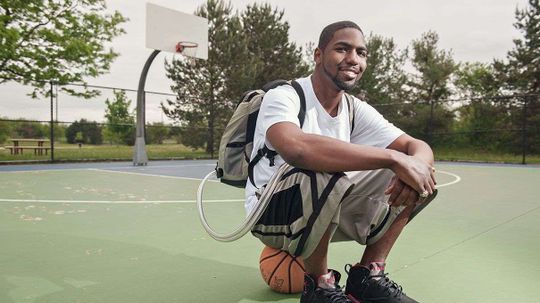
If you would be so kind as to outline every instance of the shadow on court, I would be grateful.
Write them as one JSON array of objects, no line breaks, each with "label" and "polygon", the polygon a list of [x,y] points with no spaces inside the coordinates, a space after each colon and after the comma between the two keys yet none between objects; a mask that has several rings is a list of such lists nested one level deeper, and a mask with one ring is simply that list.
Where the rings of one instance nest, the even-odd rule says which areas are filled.
[{"label": "shadow on court", "polygon": [[[9,237],[16,237],[18,244],[0,249],[4,264],[0,286],[0,302],[215,302],[217,297],[222,302],[239,302],[245,299],[257,302],[272,302],[295,297],[277,294],[270,291],[258,277],[258,269],[228,264],[181,254],[172,255],[160,250],[146,246],[65,235],[31,232],[9,232]],[[2,238],[7,236],[4,230]]]}]

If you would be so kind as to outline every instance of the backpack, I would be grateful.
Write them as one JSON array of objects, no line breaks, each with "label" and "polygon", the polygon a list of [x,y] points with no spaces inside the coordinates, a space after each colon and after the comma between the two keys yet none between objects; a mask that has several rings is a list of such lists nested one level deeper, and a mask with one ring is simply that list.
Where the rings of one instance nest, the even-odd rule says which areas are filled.
[{"label": "backpack", "polygon": [[[253,141],[256,123],[259,112],[264,95],[271,89],[284,85],[290,85],[294,88],[300,99],[300,109],[298,115],[301,129],[304,123],[306,108],[306,102],[304,93],[300,84],[294,80],[290,81],[282,80],[275,80],[264,85],[262,89],[252,90],[243,94],[239,103],[228,123],[225,129],[220,142],[218,160],[216,168],[216,175],[220,180],[223,183],[237,187],[244,188],[248,179],[254,184],[253,173],[253,169],[262,157],[267,157],[270,161],[270,166],[273,166],[274,158],[277,153],[266,146],[258,150],[257,155],[250,161],[253,148]],[[351,129],[351,134],[354,127],[354,102],[352,96],[345,94],[348,106]]]}]

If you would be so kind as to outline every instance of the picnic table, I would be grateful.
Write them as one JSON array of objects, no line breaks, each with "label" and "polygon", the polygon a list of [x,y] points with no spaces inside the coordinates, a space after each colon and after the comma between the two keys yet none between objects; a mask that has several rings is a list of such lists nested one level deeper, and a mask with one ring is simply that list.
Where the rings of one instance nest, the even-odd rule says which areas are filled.
[{"label": "picnic table", "polygon": [[[7,146],[4,148],[10,149],[10,154],[23,154],[24,149],[30,150],[34,150],[34,155],[43,155],[44,151],[46,156],[50,147],[44,144],[51,141],[48,139],[28,139],[16,138],[11,140],[14,144],[11,146]],[[38,144],[36,145],[26,145],[28,144]]]}]

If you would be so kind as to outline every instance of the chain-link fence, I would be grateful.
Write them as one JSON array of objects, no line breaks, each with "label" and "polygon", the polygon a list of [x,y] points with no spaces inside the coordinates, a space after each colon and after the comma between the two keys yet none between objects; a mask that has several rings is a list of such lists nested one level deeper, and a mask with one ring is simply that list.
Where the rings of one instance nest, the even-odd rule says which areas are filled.
[{"label": "chain-link fence", "polygon": [[[3,83],[0,88],[3,99],[0,103],[0,162],[59,161],[116,160],[128,160],[132,158],[135,135],[135,114],[137,91],[133,89],[90,85],[83,87],[77,84],[64,85],[48,84],[49,90],[46,96],[31,97],[32,88],[13,82]],[[207,158],[211,156],[205,153],[204,149],[182,145],[182,127],[167,117],[161,108],[161,103],[175,99],[175,95],[170,93],[146,91],[146,133],[147,151],[150,159]],[[79,92],[91,90],[93,96],[89,98],[74,95],[65,90]]]},{"label": "chain-link fence", "polygon": [[[40,161],[132,160],[135,135],[136,90],[131,89],[89,85],[85,88],[95,91],[94,96],[87,98],[77,97],[65,90],[79,91],[83,89],[79,84],[57,85],[49,82],[49,93],[45,96],[34,99],[28,95],[33,89],[13,82],[0,85],[0,95],[4,96],[0,104],[0,163]],[[434,148],[437,160],[446,160],[518,163],[540,163],[540,109],[538,95],[512,95],[481,98],[452,99],[434,102],[393,102],[385,104],[371,104],[389,120],[413,136],[425,140]],[[150,159],[210,158],[214,156],[205,151],[207,129],[192,130],[193,126],[185,127],[177,121],[171,121],[163,112],[161,104],[176,98],[175,94],[146,91],[146,133],[147,153]],[[218,136],[222,133],[222,127],[215,130]]]}]

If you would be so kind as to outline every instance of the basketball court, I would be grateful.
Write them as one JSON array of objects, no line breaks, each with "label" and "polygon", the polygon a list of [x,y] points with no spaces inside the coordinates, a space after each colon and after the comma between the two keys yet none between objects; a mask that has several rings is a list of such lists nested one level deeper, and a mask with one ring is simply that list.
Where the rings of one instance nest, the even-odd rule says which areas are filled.
[{"label": "basketball court", "polygon": [[[168,161],[152,162],[147,166],[134,166],[130,163],[112,163],[0,166],[0,302],[296,302],[300,296],[277,294],[269,289],[260,276],[257,262],[263,246],[250,234],[233,243],[216,242],[206,234],[200,223],[195,203],[195,194],[201,178],[215,167],[215,161]],[[387,270],[391,278],[401,283],[407,293],[422,302],[538,302],[535,287],[539,284],[540,262],[537,257],[540,250],[540,209],[539,168],[532,166],[514,166],[436,163],[440,196],[409,225],[390,256]],[[205,209],[209,223],[218,230],[233,230],[244,218],[243,191],[217,182],[210,182],[205,191]],[[331,245],[329,266],[344,273],[343,266],[358,259],[363,249],[351,242]]]},{"label": "basketball court", "polygon": [[[147,12],[146,45],[152,52],[141,73],[137,103],[137,133],[133,162],[25,165],[0,166],[0,303],[55,302],[95,303],[100,302],[298,302],[299,295],[284,295],[271,291],[261,277],[258,266],[263,245],[249,234],[232,243],[219,242],[209,237],[201,225],[195,201],[197,189],[203,177],[215,168],[215,161],[148,161],[144,145],[144,90],[147,72],[155,56],[161,51],[180,53],[190,58],[207,59],[207,22],[199,18],[148,3]],[[421,302],[453,303],[458,302],[538,302],[536,287],[540,282],[539,238],[540,228],[540,170],[538,166],[526,166],[436,163],[439,197],[415,219],[396,243],[388,261],[387,271],[392,279],[400,283],[409,295]],[[207,184],[204,195],[206,217],[213,228],[222,232],[232,231],[244,220],[243,191],[212,180]],[[345,281],[344,264],[358,262],[363,248],[351,242],[330,245],[329,266],[341,272]]]}]

